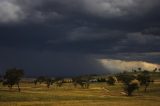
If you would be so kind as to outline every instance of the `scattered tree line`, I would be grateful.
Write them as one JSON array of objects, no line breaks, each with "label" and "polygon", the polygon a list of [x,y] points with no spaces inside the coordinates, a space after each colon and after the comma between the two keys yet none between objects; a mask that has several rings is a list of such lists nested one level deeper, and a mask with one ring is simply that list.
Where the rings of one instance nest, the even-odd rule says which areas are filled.
[{"label": "scattered tree line", "polygon": [[[120,82],[124,84],[123,89],[128,96],[131,96],[135,90],[139,90],[139,89],[142,85],[144,88],[144,92],[147,92],[147,89],[150,84],[150,83],[154,82],[149,71],[145,70],[143,70],[140,68],[137,69],[139,70],[132,70],[132,72],[126,72],[120,73],[113,75],[108,76],[107,78],[99,77],[95,79],[95,75],[94,77],[91,75],[81,76],[77,77],[73,77],[72,80],[73,85],[75,88],[79,85],[80,87],[84,89],[88,89],[91,83],[96,82],[105,82],[109,85],[114,86],[116,82]],[[1,76],[0,74],[0,81],[4,86],[8,86],[9,89],[13,89],[11,88],[15,85],[17,85],[19,93],[21,91],[20,86],[19,84],[21,80],[24,75],[24,71],[25,70],[16,68],[12,68],[7,70],[6,71],[4,75],[5,76]],[[35,85],[45,83],[48,89],[50,86],[54,84],[58,87],[61,87],[65,82],[63,78],[53,78],[42,76],[38,76],[33,82]],[[158,69],[160,72],[160,69],[155,68],[153,71],[153,72],[157,72]]]},{"label": "scattered tree line", "polygon": [[51,84],[52,86],[54,82],[58,87],[61,87],[63,83],[63,79],[61,78],[55,78],[53,79],[48,77],[40,76],[38,77],[34,80],[35,87],[39,82],[39,84],[44,83],[47,85],[47,88],[50,88]]}]

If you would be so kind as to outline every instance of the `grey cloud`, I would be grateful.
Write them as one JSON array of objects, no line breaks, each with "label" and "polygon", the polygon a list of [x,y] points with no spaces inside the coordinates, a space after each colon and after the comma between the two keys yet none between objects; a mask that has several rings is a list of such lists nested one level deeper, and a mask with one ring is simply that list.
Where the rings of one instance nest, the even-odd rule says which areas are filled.
[{"label": "grey cloud", "polygon": [[12,22],[15,23],[25,23],[30,21],[33,22],[44,22],[44,21],[52,19],[52,20],[57,19],[62,17],[63,16],[53,10],[50,12],[46,13],[42,11],[39,9],[37,8],[42,7],[43,7],[43,3],[45,3],[45,1],[43,0],[33,0],[35,1],[29,0],[22,0],[24,1],[18,0],[1,0],[0,3],[0,23],[4,23],[3,24]]},{"label": "grey cloud", "polygon": [[71,30],[68,34],[67,39],[70,41],[83,41],[87,40],[88,41],[100,40],[107,39],[113,39],[118,37],[123,36],[123,34],[126,32],[122,30],[116,30],[118,29],[113,30],[105,28],[101,28],[103,29],[99,28],[90,27],[84,26],[80,26],[82,27],[77,27]]},{"label": "grey cloud", "polygon": [[[0,49],[1,50],[0,54],[1,58],[0,63],[7,67],[16,65],[21,67],[21,66],[28,70],[35,69],[41,69],[40,73],[43,73],[42,69],[48,68],[51,71],[47,71],[52,73],[51,69],[56,70],[56,68],[59,72],[66,73],[62,70],[75,70],[79,68],[77,72],[81,71],[85,73],[85,71],[90,72],[94,71],[95,72],[99,72],[99,70],[104,70],[100,66],[94,59],[106,59],[144,61],[159,63],[159,59],[160,45],[159,41],[160,39],[160,11],[159,13],[160,5],[159,0],[77,0],[8,0],[0,0],[0,48],[8,48],[6,49]],[[33,73],[39,71],[27,71]],[[35,66],[31,64],[36,62]],[[75,67],[71,66],[74,65]]]},{"label": "grey cloud", "polygon": [[156,36],[151,34],[144,34],[140,32],[136,32],[134,33],[130,33],[127,35],[127,39],[125,41],[124,39],[124,44],[126,41],[131,43],[132,41],[133,44],[137,44],[144,45],[150,44],[150,42],[156,43],[157,41],[157,44],[160,39],[160,36]]},{"label": "grey cloud", "polygon": [[159,48],[160,42],[159,44],[160,37],[160,36],[159,36],[152,34],[147,34],[143,33],[143,31],[141,32],[134,32],[126,33],[124,37],[123,38],[118,40],[118,43],[114,46],[113,47],[112,51],[116,50],[114,51],[117,52],[125,52],[123,53],[127,52],[131,53],[136,52],[140,52],[138,53],[145,52],[150,52],[150,51],[154,52],[158,52],[160,50]]},{"label": "grey cloud", "polygon": [[110,54],[102,54],[94,55],[92,56],[98,59],[96,60],[101,60],[105,59],[108,60],[106,59],[111,60],[115,60],[130,61],[142,61],[150,63],[159,64],[160,64],[160,60],[159,62],[160,56],[160,52],[154,52],[150,51],[146,52],[140,52],[142,53],[134,51],[132,52],[118,52]]},{"label": "grey cloud", "polygon": [[105,17],[114,17],[125,16],[140,15],[148,13],[153,8],[159,5],[159,1],[158,0],[154,0],[154,2],[151,0],[144,0],[146,1],[142,0],[82,0],[84,1],[85,9],[88,10],[89,13],[100,16]]},{"label": "grey cloud", "polygon": [[18,5],[14,3],[14,0],[13,1],[11,0],[12,1],[7,0],[4,0],[0,1],[0,23],[15,22],[17,22],[25,18],[25,14],[23,12],[22,8]]},{"label": "grey cloud", "polygon": [[61,1],[57,0],[22,0],[1,0],[0,3],[0,15],[1,23],[13,22],[26,21],[30,21],[34,22],[38,21],[43,22],[45,21],[58,19],[63,17],[68,18],[69,18],[77,14],[81,14],[91,16],[102,17],[106,18],[119,17],[131,16],[127,18],[132,18],[132,16],[139,16],[143,15],[148,13],[158,6],[160,5],[159,0],[154,0],[154,2],[151,0],[120,0],[122,1],[116,0],[83,0],[79,1],[71,0],[65,0]]},{"label": "grey cloud", "polygon": [[145,34],[150,34],[154,36],[160,36],[160,27],[153,27],[145,29],[142,33]]}]

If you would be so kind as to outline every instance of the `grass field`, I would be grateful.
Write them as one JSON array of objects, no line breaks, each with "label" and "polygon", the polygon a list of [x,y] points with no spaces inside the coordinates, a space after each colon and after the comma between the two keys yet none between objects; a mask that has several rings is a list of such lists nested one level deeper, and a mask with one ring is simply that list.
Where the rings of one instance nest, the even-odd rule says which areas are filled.
[{"label": "grass field", "polygon": [[160,106],[160,83],[151,84],[149,88],[147,93],[144,93],[142,88],[138,91],[134,92],[134,96],[130,97],[125,96],[119,93],[123,91],[123,87],[122,84],[117,84],[114,86],[109,86],[105,83],[97,83],[91,84],[89,89],[83,89],[79,86],[76,88],[73,87],[73,84],[69,83],[65,83],[62,87],[58,87],[52,86],[48,89],[45,84],[37,85],[39,86],[34,86],[34,84],[29,83],[25,83],[21,84],[21,90],[20,94],[15,86],[10,92],[7,87],[0,86],[0,106],[118,106]]}]

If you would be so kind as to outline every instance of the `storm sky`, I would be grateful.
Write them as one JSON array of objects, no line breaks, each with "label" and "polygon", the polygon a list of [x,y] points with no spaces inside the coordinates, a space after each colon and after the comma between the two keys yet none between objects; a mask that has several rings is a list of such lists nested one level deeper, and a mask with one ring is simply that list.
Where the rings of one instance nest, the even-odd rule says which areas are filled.
[{"label": "storm sky", "polygon": [[25,70],[26,75],[50,75],[57,76],[61,75],[66,76],[70,75],[93,74],[99,74],[117,71],[127,70],[138,67],[147,68],[159,67],[160,61],[160,0],[0,0],[0,70],[2,74],[7,68],[16,67],[21,68]]}]

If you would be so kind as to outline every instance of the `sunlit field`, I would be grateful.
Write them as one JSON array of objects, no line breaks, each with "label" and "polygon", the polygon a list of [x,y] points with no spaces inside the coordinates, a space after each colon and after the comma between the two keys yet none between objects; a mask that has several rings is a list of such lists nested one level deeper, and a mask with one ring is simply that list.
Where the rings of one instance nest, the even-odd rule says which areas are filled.
[{"label": "sunlit field", "polygon": [[19,93],[16,86],[11,90],[8,90],[8,87],[3,87],[1,84],[0,89],[0,106],[90,106],[118,106],[116,105],[123,106],[159,106],[160,104],[160,83],[156,82],[155,83],[150,85],[147,92],[145,94],[143,90],[143,86],[139,91],[134,91],[133,96],[129,97],[125,95],[122,93],[123,89],[123,85],[120,83],[118,83],[114,86],[110,86],[105,83],[91,83],[89,89],[83,89],[79,86],[76,87],[75,89],[72,83],[64,83],[62,87],[57,87],[53,85],[49,88],[47,88],[45,84],[39,84],[35,86],[33,83],[21,83],[21,92]]}]

